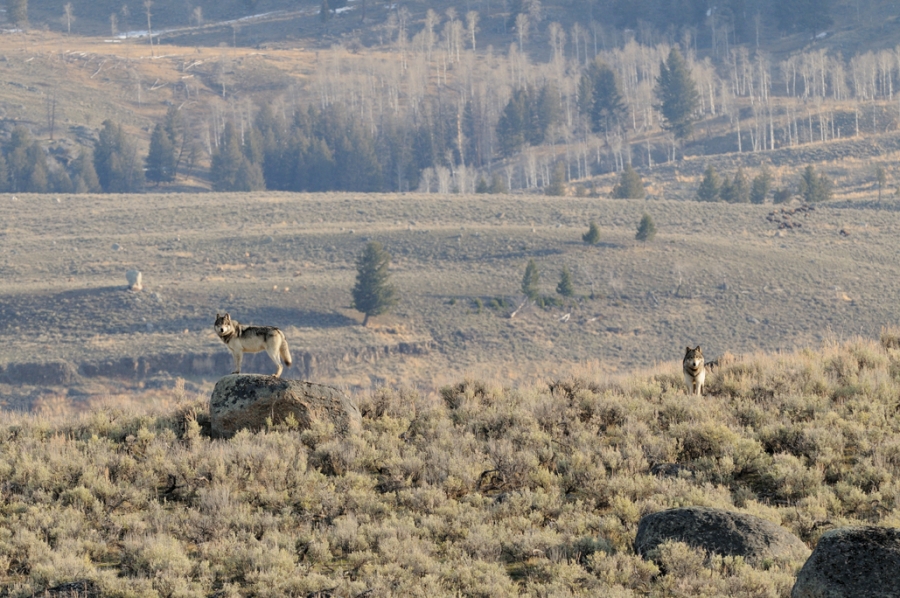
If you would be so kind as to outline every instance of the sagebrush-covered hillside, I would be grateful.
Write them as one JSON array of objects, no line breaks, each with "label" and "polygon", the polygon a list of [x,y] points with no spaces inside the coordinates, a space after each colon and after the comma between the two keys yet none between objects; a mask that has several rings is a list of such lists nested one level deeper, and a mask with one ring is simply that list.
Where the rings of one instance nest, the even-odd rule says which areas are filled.
[{"label": "sagebrush-covered hillside", "polygon": [[767,562],[758,570],[734,558],[710,558],[678,543],[663,546],[660,567],[634,555],[632,544],[640,516],[676,505],[709,505],[754,514],[787,527],[811,546],[828,529],[850,523],[900,526],[900,414],[900,353],[897,333],[887,330],[880,342],[862,339],[792,354],[725,357],[709,377],[708,397],[687,397],[675,364],[613,381],[569,380],[542,386],[507,388],[490,382],[465,381],[428,397],[396,387],[356,397],[364,416],[362,433],[339,439],[328,428],[299,431],[287,424],[221,441],[204,435],[205,397],[185,398],[178,386],[160,408],[108,406],[74,417],[59,408],[54,416],[3,413],[0,422],[0,582],[7,596],[28,596],[65,582],[84,580],[104,596],[567,596],[788,596],[800,562]]}]

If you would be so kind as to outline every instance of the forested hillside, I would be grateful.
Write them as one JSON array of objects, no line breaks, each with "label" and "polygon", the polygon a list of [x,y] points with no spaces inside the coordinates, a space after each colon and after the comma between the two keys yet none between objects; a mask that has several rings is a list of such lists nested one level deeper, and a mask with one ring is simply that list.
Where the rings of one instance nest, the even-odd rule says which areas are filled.
[{"label": "forested hillside", "polygon": [[[22,29],[8,33],[12,87],[18,73],[36,79],[40,103],[10,102],[1,126],[10,138],[3,153],[9,163],[17,125],[47,149],[76,137],[78,142],[36,159],[48,163],[28,169],[48,172],[35,183],[0,171],[0,187],[13,191],[74,191],[89,150],[97,156],[100,128],[117,126],[138,134],[119,161],[144,167],[150,185],[183,185],[220,190],[320,190],[464,192],[546,188],[556,172],[570,188],[599,192],[595,176],[622,171],[629,164],[648,174],[654,165],[693,156],[757,153],[892,131],[900,119],[893,86],[900,73],[900,53],[892,49],[897,8],[886,2],[730,1],[718,4],[661,0],[543,3],[538,0],[373,6],[363,0],[345,6],[335,0],[303,4],[261,0],[218,3],[67,3],[62,11],[49,2],[9,0],[5,18]],[[68,107],[59,81],[92,64],[98,69],[85,82],[113,103],[88,109]],[[105,33],[112,43],[78,54],[79,35]],[[208,47],[203,57],[190,58],[185,44]],[[152,133],[164,125],[167,135]],[[63,30],[62,36],[40,30]]]}]

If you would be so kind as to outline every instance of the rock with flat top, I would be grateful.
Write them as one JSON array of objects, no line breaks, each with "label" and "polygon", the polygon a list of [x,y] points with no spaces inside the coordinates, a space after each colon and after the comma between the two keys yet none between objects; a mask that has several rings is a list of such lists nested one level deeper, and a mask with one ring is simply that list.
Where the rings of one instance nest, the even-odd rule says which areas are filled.
[{"label": "rock with flat top", "polygon": [[331,422],[339,435],[357,431],[360,427],[361,417],[357,406],[340,390],[324,385],[298,380],[291,380],[256,374],[232,374],[219,379],[213,391],[210,402],[211,431],[214,436],[231,437],[240,429],[259,430],[265,428],[269,418],[275,424],[283,422],[291,413],[301,429],[308,429],[317,421]]},{"label": "rock with flat top", "polygon": [[900,529],[867,526],[833,529],[824,534],[799,573],[791,594],[791,598],[900,598]]},{"label": "rock with flat top", "polygon": [[751,565],[758,565],[768,560],[785,561],[803,561],[809,554],[809,549],[798,537],[779,525],[751,515],[707,507],[685,507],[666,510],[645,516],[640,521],[634,545],[635,552],[646,556],[666,541],[683,542],[695,548],[724,556],[740,556]]}]

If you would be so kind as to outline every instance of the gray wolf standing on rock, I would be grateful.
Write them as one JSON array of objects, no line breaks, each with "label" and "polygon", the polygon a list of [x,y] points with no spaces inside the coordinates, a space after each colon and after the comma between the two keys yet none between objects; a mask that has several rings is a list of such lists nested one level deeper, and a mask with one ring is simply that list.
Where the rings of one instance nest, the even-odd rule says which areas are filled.
[{"label": "gray wolf standing on rock", "polygon": [[214,326],[216,333],[232,353],[235,364],[234,374],[240,374],[243,352],[253,353],[265,350],[277,367],[274,377],[280,377],[283,369],[279,356],[287,367],[291,366],[292,360],[286,340],[282,331],[276,327],[268,326],[245,326],[236,321],[231,319],[228,313],[221,315],[217,313]]},{"label": "gray wolf standing on rock", "polygon": [[683,370],[685,382],[689,394],[700,396],[702,395],[702,388],[705,381],[706,369],[701,347],[699,345],[693,349],[687,346],[685,356],[683,360]]}]

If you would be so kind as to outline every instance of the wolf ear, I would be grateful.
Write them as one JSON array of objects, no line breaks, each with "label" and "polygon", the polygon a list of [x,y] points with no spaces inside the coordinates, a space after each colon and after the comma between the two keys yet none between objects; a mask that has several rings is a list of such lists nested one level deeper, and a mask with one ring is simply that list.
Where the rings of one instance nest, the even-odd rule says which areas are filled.
[{"label": "wolf ear", "polygon": [[226,320],[230,320],[230,316],[229,313],[226,312],[224,315],[224,317]]},{"label": "wolf ear", "polygon": [[686,353],[690,353],[691,351],[691,349],[688,345],[686,348]]},{"label": "wolf ear", "polygon": [[701,348],[699,344],[695,349],[695,351],[700,352],[701,350]]},{"label": "wolf ear", "polygon": [[217,312],[216,319],[218,319],[222,316],[218,313],[220,312]]}]

